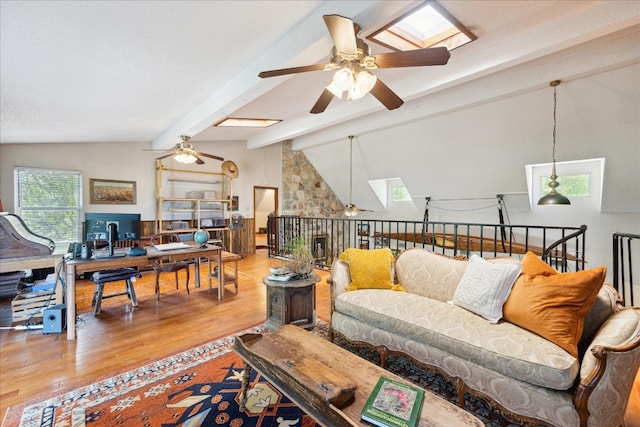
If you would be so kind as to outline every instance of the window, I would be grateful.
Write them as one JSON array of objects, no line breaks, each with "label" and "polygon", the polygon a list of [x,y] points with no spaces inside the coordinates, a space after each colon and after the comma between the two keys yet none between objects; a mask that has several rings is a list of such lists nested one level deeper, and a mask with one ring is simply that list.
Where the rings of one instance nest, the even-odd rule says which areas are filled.
[{"label": "window", "polygon": [[[560,184],[556,191],[569,198],[573,205],[586,208],[591,208],[599,212],[601,208],[602,194],[605,160],[604,158],[562,162],[556,162],[557,182]],[[525,165],[530,205],[537,207],[537,201],[543,194],[548,194],[552,163]]]},{"label": "window", "polygon": [[450,14],[435,1],[427,1],[398,19],[369,35],[367,39],[397,51],[405,51],[433,47],[447,47],[449,51],[477,39],[472,33],[454,17]]},{"label": "window", "polygon": [[[586,174],[566,175],[558,177],[556,181],[559,183],[558,191],[563,195],[567,197],[590,197],[590,174],[584,173]],[[541,181],[542,194],[548,194],[552,189],[549,187],[550,177],[540,177]]]},{"label": "window", "polygon": [[400,178],[390,178],[386,179],[370,180],[369,183],[371,187],[376,194],[381,203],[387,208],[392,208],[393,206],[397,206],[407,202],[414,202],[410,194]]},{"label": "window", "polygon": [[80,171],[74,171],[20,167],[15,167],[14,171],[15,199],[15,211],[24,221],[29,228],[35,233],[51,239],[60,247],[81,240],[82,178]]}]

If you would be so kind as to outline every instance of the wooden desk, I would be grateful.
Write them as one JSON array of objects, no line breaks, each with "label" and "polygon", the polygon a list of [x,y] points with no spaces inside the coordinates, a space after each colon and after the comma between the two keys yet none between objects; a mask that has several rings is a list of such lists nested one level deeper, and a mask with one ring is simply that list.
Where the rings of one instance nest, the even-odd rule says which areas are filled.
[{"label": "wooden desk", "polygon": [[[360,412],[381,375],[410,385],[412,383],[324,339],[293,325],[286,325],[273,332],[262,334],[248,334],[236,337],[232,348],[246,362],[242,377],[241,408],[247,404],[247,390],[251,369],[255,368],[273,385],[323,426],[341,427],[370,426],[370,424],[360,420]],[[483,423],[476,416],[426,390],[419,425],[424,426],[471,426],[482,427]],[[357,385],[351,404],[334,406],[329,392],[344,382]]]},{"label": "wooden desk", "polygon": [[[172,261],[191,259],[195,259],[195,266],[196,288],[200,285],[199,265],[201,257],[211,258],[215,255],[220,266],[220,273],[223,274],[222,251],[219,246],[209,246],[201,249],[196,243],[187,242],[193,246],[187,249],[181,249],[169,251],[160,251],[152,247],[147,247],[147,255],[143,256],[99,259],[93,258],[88,260],[74,259],[65,260],[66,292],[67,340],[75,340],[76,334],[75,279],[78,274],[95,271],[133,267],[141,268],[158,258],[167,258]],[[222,299],[222,291],[219,286],[218,299]],[[125,252],[129,249],[122,249],[115,252]],[[209,281],[211,275],[209,270]]]}]

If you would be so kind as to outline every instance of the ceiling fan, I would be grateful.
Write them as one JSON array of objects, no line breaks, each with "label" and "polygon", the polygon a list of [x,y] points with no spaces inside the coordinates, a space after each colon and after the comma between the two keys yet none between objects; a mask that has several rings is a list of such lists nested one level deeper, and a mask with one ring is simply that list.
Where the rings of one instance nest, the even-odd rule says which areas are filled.
[{"label": "ceiling fan", "polygon": [[176,144],[176,146],[172,149],[163,153],[157,160],[163,159],[168,157],[173,156],[175,160],[181,163],[188,164],[194,163],[199,164],[205,164],[201,157],[206,157],[222,161],[224,161],[224,158],[217,156],[197,151],[194,149],[192,144],[189,144],[190,137],[186,135],[181,135],[182,142]]},{"label": "ceiling fan", "polygon": [[349,135],[348,137],[350,141],[350,145],[349,150],[350,150],[349,159],[349,203],[345,207],[344,214],[348,217],[356,216],[358,212],[373,212],[373,210],[364,209],[358,208],[352,202],[352,169],[353,165],[352,156],[353,141],[354,135]]},{"label": "ceiling fan", "polygon": [[312,108],[310,112],[314,114],[323,113],[334,96],[341,98],[346,91],[348,100],[354,100],[362,97],[369,92],[389,110],[395,109],[403,105],[403,100],[379,79],[369,71],[378,68],[387,68],[444,65],[449,61],[450,53],[446,47],[426,48],[414,50],[370,55],[370,48],[362,39],[358,38],[360,31],[360,26],[353,23],[351,19],[336,15],[324,15],[323,18],[334,43],[331,53],[331,62],[327,64],[318,64],[260,72],[258,77],[265,78],[311,71],[328,70],[337,70],[332,81],[324,90]]}]

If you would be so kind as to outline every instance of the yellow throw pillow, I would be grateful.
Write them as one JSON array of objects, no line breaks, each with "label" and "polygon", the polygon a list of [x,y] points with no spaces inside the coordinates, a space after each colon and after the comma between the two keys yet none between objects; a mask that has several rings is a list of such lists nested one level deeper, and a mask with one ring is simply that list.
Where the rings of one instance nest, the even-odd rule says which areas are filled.
[{"label": "yellow throw pillow", "polygon": [[605,279],[606,267],[601,267],[575,272],[560,273],[544,262],[533,253],[529,251],[522,260],[522,272],[513,287],[510,295],[503,308],[503,316],[505,320],[537,334],[556,344],[574,356],[578,357],[577,345],[583,332],[585,318],[595,302],[599,291]]},{"label": "yellow throw pillow", "polygon": [[405,291],[400,285],[393,284],[392,266],[394,259],[390,249],[386,248],[381,249],[367,250],[352,248],[348,248],[341,254],[340,259],[348,261],[351,278],[351,283],[347,289],[347,291],[361,289],[389,289]]}]

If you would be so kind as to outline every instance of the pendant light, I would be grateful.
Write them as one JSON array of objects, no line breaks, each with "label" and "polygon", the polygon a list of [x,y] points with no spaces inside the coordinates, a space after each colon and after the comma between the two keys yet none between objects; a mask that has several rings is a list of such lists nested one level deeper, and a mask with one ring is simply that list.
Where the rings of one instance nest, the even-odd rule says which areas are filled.
[{"label": "pendant light", "polygon": [[553,80],[550,84],[554,91],[553,104],[553,135],[552,158],[552,172],[550,178],[549,186],[551,189],[549,193],[540,198],[537,204],[540,205],[571,205],[569,199],[556,191],[556,188],[560,185],[557,181],[555,156],[556,136],[556,121],[557,99],[557,86],[562,82],[559,80]]},{"label": "pendant light", "polygon": [[356,207],[352,202],[352,157],[353,135],[349,135],[348,137],[350,141],[349,167],[349,202],[346,206],[344,212],[345,216],[350,217],[357,215],[358,211]]}]

